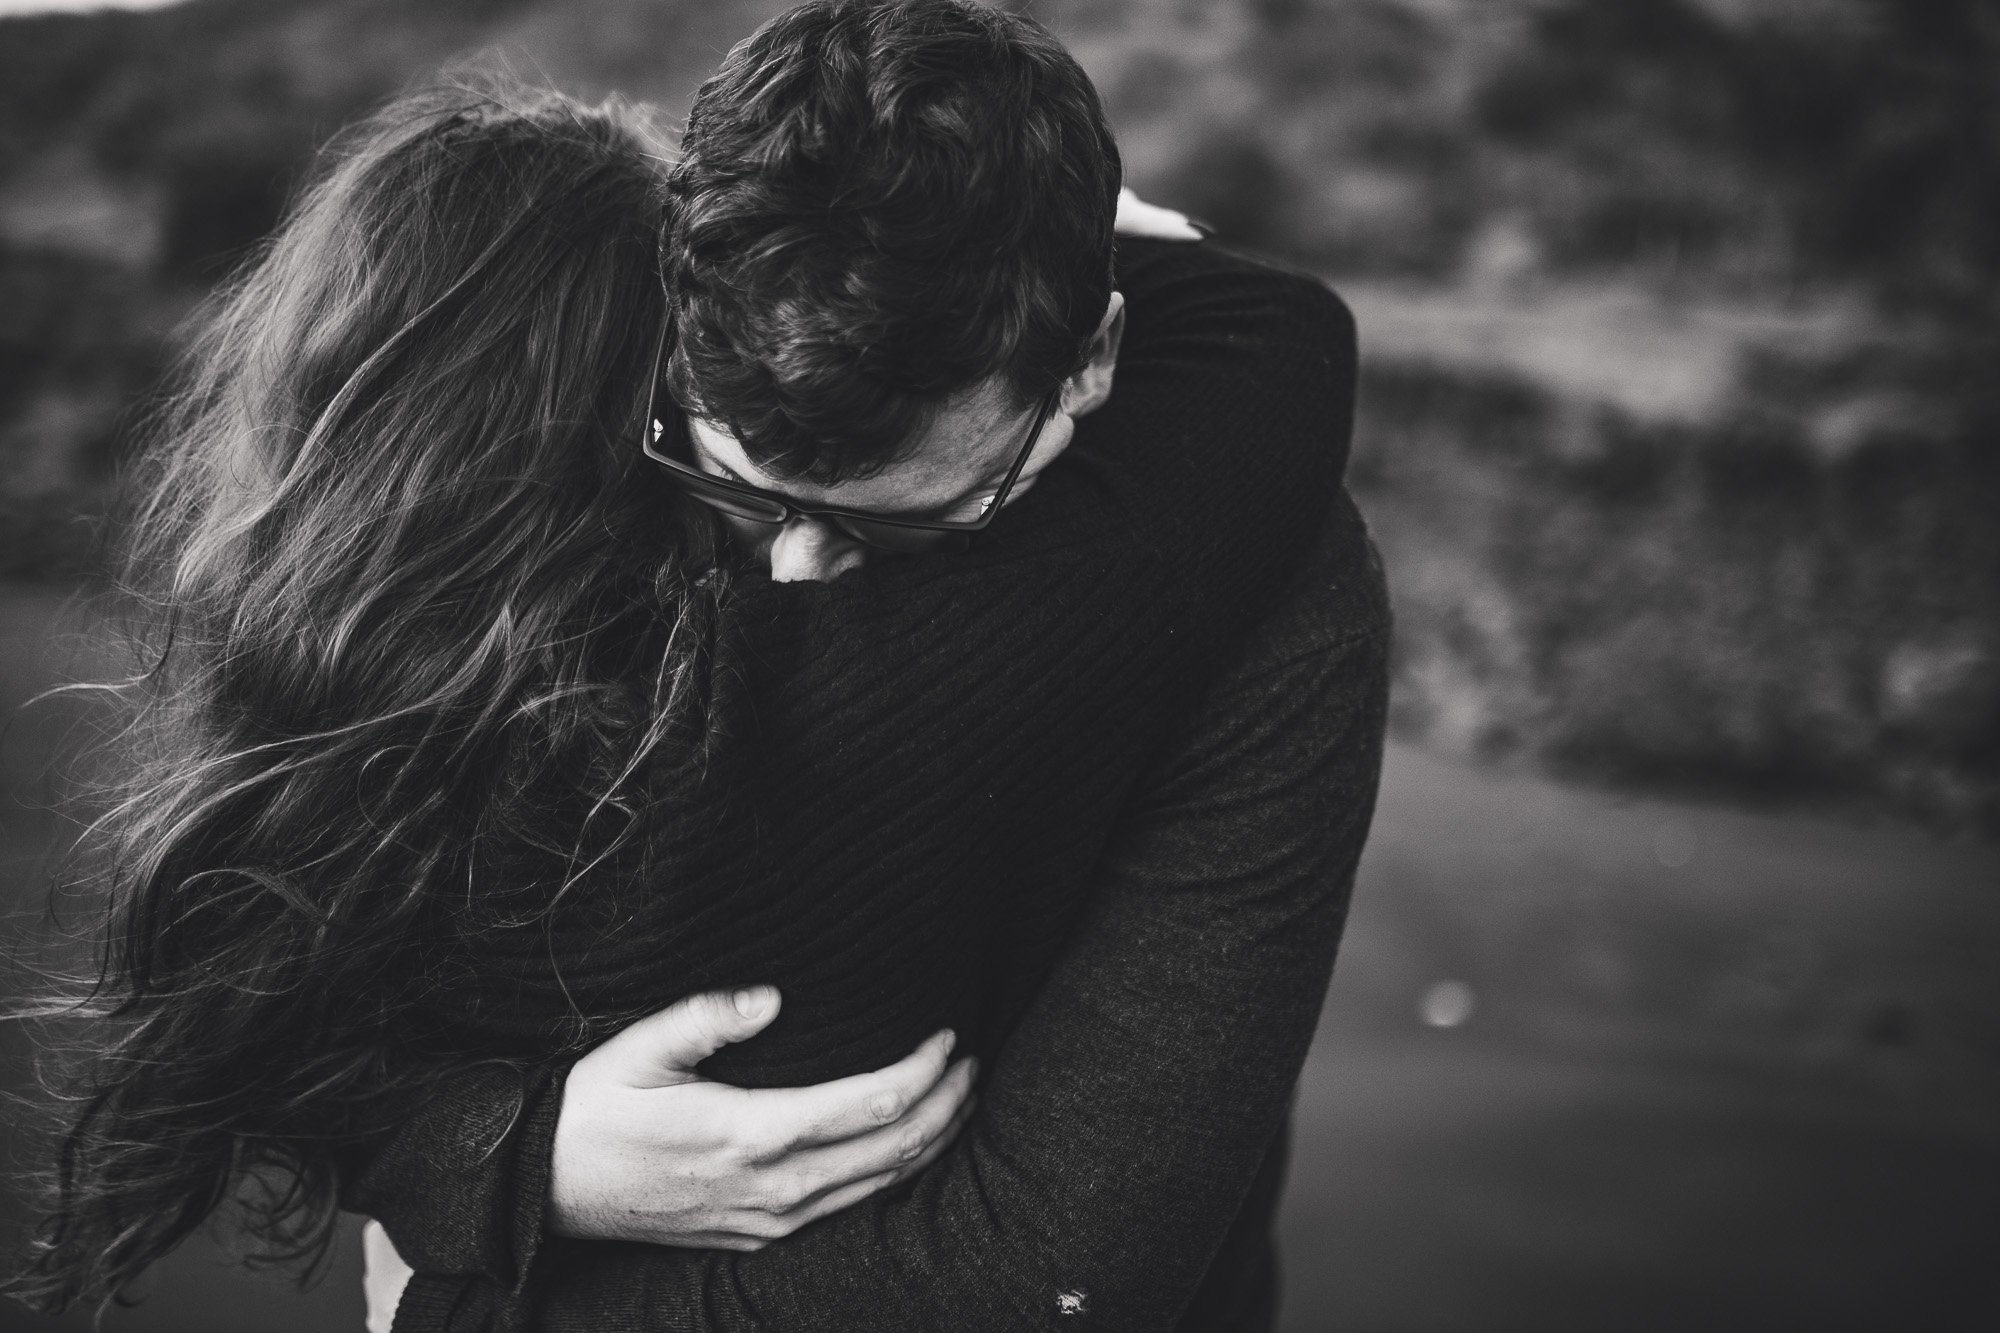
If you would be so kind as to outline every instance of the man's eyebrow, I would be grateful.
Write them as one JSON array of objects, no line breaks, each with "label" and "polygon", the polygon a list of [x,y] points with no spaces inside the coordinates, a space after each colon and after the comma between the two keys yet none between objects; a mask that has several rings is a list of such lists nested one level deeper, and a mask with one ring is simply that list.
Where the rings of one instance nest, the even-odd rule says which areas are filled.
[{"label": "man's eyebrow", "polygon": [[[997,487],[1013,464],[1014,454],[1010,453],[994,458],[970,484],[949,498],[929,504],[889,508],[871,508],[867,511],[889,516],[922,517],[949,511],[980,496],[988,487]],[[703,451],[702,459],[724,478],[760,491],[772,492],[766,483],[743,476],[711,451]]]},{"label": "man's eyebrow", "polygon": [[703,450],[697,457],[698,465],[704,463],[716,470],[722,478],[727,479],[760,491],[767,491],[771,489],[763,483],[752,479],[737,472],[711,450]]},{"label": "man's eyebrow", "polygon": [[761,485],[737,473],[724,461],[716,457],[711,451],[706,457],[706,461],[719,471],[724,478],[746,485],[764,489]]}]

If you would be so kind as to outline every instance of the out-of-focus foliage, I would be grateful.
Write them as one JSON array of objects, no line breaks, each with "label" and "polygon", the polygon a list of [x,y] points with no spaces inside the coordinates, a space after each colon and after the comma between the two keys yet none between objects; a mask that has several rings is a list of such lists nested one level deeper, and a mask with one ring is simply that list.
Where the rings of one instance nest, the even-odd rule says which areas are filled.
[{"label": "out-of-focus foliage", "polygon": [[1524,231],[1547,268],[1790,292],[1800,283],[1864,281],[1913,299],[1961,301],[2000,273],[2000,6],[1979,0],[1410,0],[1082,0],[1050,9],[1101,81],[1140,183],[1168,187],[1242,238],[1339,272],[1402,273],[1446,280],[1459,274],[1480,226],[1503,220]]},{"label": "out-of-focus foliage", "polygon": [[166,10],[0,19],[0,574],[72,577],[89,566],[114,464],[167,360],[171,331],[278,219],[289,191],[327,136],[398,90],[453,65],[504,63],[524,77],[597,94],[615,89],[677,107],[730,44],[783,5],[750,3],[686,5],[639,0],[193,0]]},{"label": "out-of-focus foliage", "polygon": [[[1068,40],[1105,92],[1135,185],[1217,224],[1225,237],[1330,275],[1360,311],[1367,362],[1354,482],[1388,557],[1400,611],[1398,725],[1446,749],[1523,755],[1624,779],[1879,798],[1944,822],[2000,826],[2000,375],[2000,5],[1978,0],[1052,0],[1028,5]],[[197,0],[172,10],[0,22],[0,573],[78,574],[135,402],[160,373],[172,325],[271,224],[315,144],[374,101],[454,60],[498,58],[565,87],[654,98],[675,112],[722,51],[782,5],[764,0]]]},{"label": "out-of-focus foliage", "polygon": [[1069,5],[1142,187],[1210,216],[1229,233],[1332,274],[1360,311],[1366,368],[1354,482],[1386,553],[1399,608],[1398,725],[1440,747],[1484,755],[1522,753],[1578,772],[1745,794],[1869,795],[1948,825],[2000,821],[2000,186],[2000,7],[1982,0],[1550,0],[1546,3],[1242,0],[1236,4]]}]

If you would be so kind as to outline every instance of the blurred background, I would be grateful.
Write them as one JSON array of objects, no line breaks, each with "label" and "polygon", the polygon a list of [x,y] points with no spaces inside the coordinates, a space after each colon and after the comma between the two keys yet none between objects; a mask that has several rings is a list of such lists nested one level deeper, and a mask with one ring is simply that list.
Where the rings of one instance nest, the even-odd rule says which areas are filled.
[{"label": "blurred background", "polygon": [[[1026,6],[1068,41],[1104,92],[1137,188],[1214,223],[1224,239],[1327,276],[1357,311],[1365,360],[1351,484],[1385,555],[1399,618],[1392,741],[1382,802],[1335,985],[1300,1095],[1300,1135],[1285,1221],[1288,1331],[2000,1328],[2000,454],[2000,3],[1956,0],[1042,0]],[[653,99],[675,114],[728,47],[783,4],[723,0],[190,0],[130,10],[0,17],[0,708],[0,903],[10,955],[43,906],[45,850],[62,837],[49,761],[79,744],[74,710],[20,701],[91,668],[68,597],[91,584],[93,546],[127,439],[190,308],[276,220],[319,141],[374,103],[454,60],[496,61],[568,89]],[[352,1245],[309,1295],[240,1271],[206,1243],[167,1264],[148,1303],[105,1319],[111,1330],[358,1329]],[[20,1084],[28,1048],[0,1028],[0,1076]],[[86,1328],[0,1308],[0,1330]]]}]

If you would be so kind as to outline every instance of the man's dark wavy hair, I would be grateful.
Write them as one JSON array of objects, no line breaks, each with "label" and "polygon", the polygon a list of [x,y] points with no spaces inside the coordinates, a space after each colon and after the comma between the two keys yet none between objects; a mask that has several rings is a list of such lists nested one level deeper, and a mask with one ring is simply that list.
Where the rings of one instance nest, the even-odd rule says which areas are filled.
[{"label": "man's dark wavy hair", "polygon": [[1057,39],[1033,20],[958,0],[814,0],[771,21],[735,48],[694,100],[670,190],[674,208],[663,259],[678,325],[667,378],[684,406],[726,425],[762,468],[822,484],[871,473],[895,459],[951,394],[1001,375],[1024,410],[1075,371],[1110,298],[1113,221],[1121,176],[1120,160],[1094,86]]}]

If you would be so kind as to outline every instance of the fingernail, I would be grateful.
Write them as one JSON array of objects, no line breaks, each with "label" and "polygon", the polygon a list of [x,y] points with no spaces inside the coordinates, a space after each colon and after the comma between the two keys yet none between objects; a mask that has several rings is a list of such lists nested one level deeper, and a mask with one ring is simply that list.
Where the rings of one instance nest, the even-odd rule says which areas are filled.
[{"label": "fingernail", "polygon": [[767,992],[762,988],[741,988],[735,991],[732,998],[734,1006],[740,1015],[746,1018],[753,1018],[762,1014],[767,1006]]},{"label": "fingernail", "polygon": [[1189,216],[1187,220],[1190,226],[1205,238],[1214,236],[1217,230],[1214,225],[1200,218]]},{"label": "fingernail", "polygon": [[956,1032],[946,1028],[943,1032],[943,1053],[948,1056],[955,1046],[956,1040]]}]

